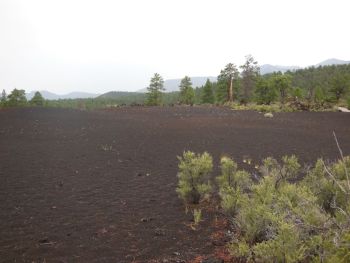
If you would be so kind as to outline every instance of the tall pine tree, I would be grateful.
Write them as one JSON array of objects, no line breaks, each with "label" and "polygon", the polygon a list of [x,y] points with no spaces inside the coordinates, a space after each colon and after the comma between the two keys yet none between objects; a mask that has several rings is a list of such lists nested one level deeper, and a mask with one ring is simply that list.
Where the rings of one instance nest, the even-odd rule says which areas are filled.
[{"label": "tall pine tree", "polygon": [[208,78],[207,80],[203,88],[202,87],[201,102],[203,103],[214,104],[215,100],[215,99],[213,91],[212,84]]},{"label": "tall pine tree", "polygon": [[194,90],[192,87],[192,83],[190,77],[186,76],[181,80],[180,87],[180,103],[182,104],[193,105],[194,103],[195,95]]},{"label": "tall pine tree", "polygon": [[247,55],[246,58],[246,63],[239,67],[242,69],[242,74],[241,72],[242,78],[242,87],[243,89],[242,100],[241,102],[245,104],[249,102],[252,96],[252,93],[255,89],[257,77],[260,75],[260,69],[257,62],[254,59],[251,55]]},{"label": "tall pine tree", "polygon": [[0,100],[0,105],[5,105],[7,100],[7,98],[6,91],[3,89]]},{"label": "tall pine tree", "polygon": [[232,102],[234,98],[233,89],[234,82],[236,82],[239,76],[239,73],[237,68],[235,64],[231,63],[230,63],[225,66],[224,70],[221,70],[220,74],[218,77],[218,82],[221,82],[226,84],[227,94],[227,101]]},{"label": "tall pine tree", "polygon": [[147,89],[147,105],[153,106],[157,106],[162,105],[162,100],[164,88],[164,81],[160,74],[156,73],[155,73],[153,77],[151,78],[149,87]]}]

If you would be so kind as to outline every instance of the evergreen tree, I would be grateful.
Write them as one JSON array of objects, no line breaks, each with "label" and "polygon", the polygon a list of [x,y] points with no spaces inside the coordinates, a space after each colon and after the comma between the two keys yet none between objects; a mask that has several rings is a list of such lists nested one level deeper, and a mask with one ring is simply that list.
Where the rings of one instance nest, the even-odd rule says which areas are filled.
[{"label": "evergreen tree", "polygon": [[162,100],[164,88],[164,81],[160,74],[156,73],[155,73],[153,77],[151,78],[149,87],[147,89],[147,105],[156,106],[162,105]]},{"label": "evergreen tree", "polygon": [[273,85],[278,92],[279,92],[280,98],[281,103],[284,104],[288,94],[288,92],[291,87],[291,76],[287,74],[283,74],[280,72],[276,74],[275,74],[273,78],[272,79]]},{"label": "evergreen tree", "polygon": [[27,102],[27,100],[25,94],[25,90],[20,90],[14,89],[8,97],[7,105],[12,106],[25,106]]},{"label": "evergreen tree", "polygon": [[349,86],[349,82],[347,78],[343,75],[339,73],[337,73],[333,78],[331,81],[330,93],[331,93],[337,102],[338,102],[341,97],[347,92]]},{"label": "evergreen tree", "polygon": [[233,88],[234,82],[238,80],[239,73],[237,68],[235,64],[231,63],[230,63],[225,66],[224,70],[221,70],[220,74],[218,77],[218,82],[226,83],[227,95],[227,101],[232,102],[233,102],[234,97],[233,96]]},{"label": "evergreen tree", "polygon": [[6,104],[7,98],[6,91],[3,89],[0,101],[0,105],[5,105]]},{"label": "evergreen tree", "polygon": [[42,106],[44,105],[44,101],[45,101],[40,92],[37,91],[33,97],[30,101],[30,104],[36,106]]},{"label": "evergreen tree", "polygon": [[192,87],[192,85],[190,77],[186,76],[181,80],[180,87],[180,103],[189,105],[193,105],[194,103],[195,95],[194,90]]},{"label": "evergreen tree", "polygon": [[255,90],[256,100],[258,104],[266,104],[268,105],[275,100],[277,96],[275,87],[267,80],[263,78],[259,78],[259,79],[257,82],[256,88]]},{"label": "evergreen tree", "polygon": [[242,102],[244,104],[248,103],[251,98],[252,92],[254,91],[256,83],[257,77],[258,77],[260,73],[260,69],[258,65],[258,62],[254,60],[254,59],[251,55],[247,55],[246,58],[246,63],[239,67],[242,69],[242,89],[243,87]]},{"label": "evergreen tree", "polygon": [[213,104],[215,101],[212,85],[212,84],[208,78],[203,88],[202,89],[201,99],[202,103],[204,103]]}]

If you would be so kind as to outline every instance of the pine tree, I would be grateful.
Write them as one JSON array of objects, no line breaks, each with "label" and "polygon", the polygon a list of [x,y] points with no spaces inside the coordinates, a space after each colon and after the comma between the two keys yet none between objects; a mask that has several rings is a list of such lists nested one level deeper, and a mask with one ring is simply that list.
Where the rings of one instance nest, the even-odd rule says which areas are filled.
[{"label": "pine tree", "polygon": [[237,68],[235,64],[231,63],[230,63],[226,65],[224,70],[221,70],[220,74],[218,77],[218,81],[226,83],[227,93],[227,101],[232,102],[233,102],[234,97],[233,96],[233,88],[234,82],[238,79],[239,73]]},{"label": "pine tree", "polygon": [[214,95],[212,87],[212,84],[208,78],[207,80],[203,88],[202,87],[201,101],[202,103],[206,103],[213,104],[215,101]]},{"label": "pine tree", "polygon": [[341,97],[345,94],[348,89],[350,81],[345,77],[347,76],[342,75],[339,73],[337,73],[333,78],[331,81],[330,93],[334,96],[335,100],[338,102]]},{"label": "pine tree", "polygon": [[246,58],[246,63],[239,67],[242,69],[242,84],[243,92],[242,101],[244,104],[248,103],[251,98],[252,93],[255,88],[256,82],[256,80],[260,73],[260,69],[257,62],[254,59],[251,55],[247,55]]},{"label": "pine tree", "polygon": [[8,99],[7,104],[10,106],[25,106],[27,102],[27,100],[25,94],[25,90],[21,90],[15,89],[10,93],[12,94],[8,95]]},{"label": "pine tree", "polygon": [[0,105],[5,105],[6,104],[7,98],[6,91],[3,89],[0,101]]},{"label": "pine tree", "polygon": [[164,88],[164,81],[162,77],[157,73],[156,72],[152,78],[151,78],[149,87],[147,89],[147,105],[153,106],[157,106],[162,105],[162,100]]},{"label": "pine tree", "polygon": [[194,90],[192,87],[192,85],[190,77],[186,76],[181,80],[180,87],[180,103],[189,105],[193,105],[194,103],[195,95]]},{"label": "pine tree", "polygon": [[267,80],[263,78],[259,78],[259,79],[257,82],[256,88],[255,91],[256,100],[258,104],[264,104],[268,105],[275,100],[277,96],[275,87]]},{"label": "pine tree", "polygon": [[272,82],[276,90],[279,92],[280,96],[280,100],[282,104],[284,104],[288,94],[289,89],[290,91],[291,85],[291,76],[287,74],[278,73],[280,74],[275,74],[272,80]]},{"label": "pine tree", "polygon": [[42,106],[44,105],[44,101],[45,101],[43,97],[40,92],[37,91],[33,97],[30,101],[30,104],[36,106]]}]

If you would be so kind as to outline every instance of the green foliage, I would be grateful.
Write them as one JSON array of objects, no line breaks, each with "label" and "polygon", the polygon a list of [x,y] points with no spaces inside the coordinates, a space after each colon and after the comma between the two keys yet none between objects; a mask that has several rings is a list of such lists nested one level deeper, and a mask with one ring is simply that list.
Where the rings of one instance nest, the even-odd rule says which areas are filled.
[{"label": "green foliage", "polygon": [[203,88],[202,87],[201,96],[201,102],[204,104],[214,104],[215,100],[214,94],[213,91],[212,84],[208,78],[207,80]]},{"label": "green foliage", "polygon": [[303,98],[303,91],[300,87],[296,87],[291,89],[291,94],[293,98],[299,100]]},{"label": "green foliage", "polygon": [[37,106],[44,106],[44,103],[45,101],[40,92],[37,91],[37,93],[36,91],[33,97],[30,101],[30,105]]},{"label": "green foliage", "polygon": [[234,96],[233,91],[234,93],[234,87],[239,77],[239,73],[237,68],[235,64],[231,63],[228,63],[223,70],[221,70],[220,74],[218,77],[218,83],[219,81],[222,85],[223,87],[225,84],[226,88],[226,99],[225,101],[233,102]]},{"label": "green foliage", "polygon": [[350,95],[347,99],[347,108],[350,109]]},{"label": "green foliage", "polygon": [[216,83],[215,88],[215,97],[216,103],[223,104],[227,101],[227,83],[225,81],[221,80],[220,80]]},{"label": "green foliage", "polygon": [[[326,166],[322,160],[318,160],[315,165],[303,180],[293,183],[300,173],[300,164],[295,156],[284,156],[281,163],[272,158],[266,158],[260,170],[263,177],[259,182],[246,189],[246,200],[242,202],[236,214],[233,214],[237,234],[228,248],[236,258],[242,261],[259,262],[349,262],[350,258],[350,205],[349,201],[350,193],[350,187],[348,177],[348,172],[350,168],[350,156],[328,166]],[[331,204],[335,210],[333,211],[324,206],[325,200],[331,200]],[[238,168],[234,165],[228,164],[230,174]],[[232,199],[236,198],[237,191],[228,192]],[[243,191],[239,186],[238,190]]]},{"label": "green foliage", "polygon": [[209,176],[212,171],[213,167],[213,161],[211,156],[206,152],[201,155],[192,152],[188,151],[184,152],[182,157],[178,157],[179,161],[179,171],[178,175],[179,180],[178,182],[178,186],[176,190],[180,198],[181,198],[187,203],[191,203],[195,204],[199,203],[202,199],[210,194],[211,190],[211,186]]},{"label": "green foliage", "polygon": [[330,92],[337,102],[338,102],[341,97],[348,91],[350,83],[349,81],[349,77],[339,73],[336,73],[332,79],[331,81],[331,85]]},{"label": "green foliage", "polygon": [[279,92],[280,100],[281,103],[284,104],[286,99],[288,95],[288,91],[290,90],[291,86],[291,76],[287,74],[277,74],[279,73],[275,74],[274,75],[272,79],[272,84],[275,89]]},{"label": "green foliage", "polygon": [[298,70],[294,72],[287,72],[292,78],[292,86],[296,87],[300,87],[306,99],[310,102],[314,101],[320,98],[316,98],[316,89],[322,90],[323,95],[325,96],[327,101],[331,98],[336,101],[341,98],[344,98],[349,88],[350,70],[350,65],[333,65],[329,66],[311,67],[304,69]]},{"label": "green foliage", "polygon": [[241,66],[240,67],[242,70],[241,74],[242,76],[242,89],[243,93],[241,97],[241,102],[244,104],[248,103],[251,99],[252,95],[252,93],[255,89],[256,81],[260,73],[260,69],[257,62],[254,59],[251,55],[247,55],[246,58],[246,62]]},{"label": "green foliage", "polygon": [[6,91],[3,89],[0,100],[0,106],[5,106],[6,104],[7,98]]},{"label": "green foliage", "polygon": [[149,87],[147,89],[147,100],[146,104],[152,106],[158,106],[163,104],[162,100],[164,88],[164,81],[162,77],[157,73],[156,72],[152,78],[151,78]]},{"label": "green foliage", "polygon": [[27,100],[25,94],[25,90],[21,90],[15,89],[10,93],[12,94],[8,95],[6,105],[12,107],[17,107],[24,106],[27,104]]},{"label": "green foliage", "polygon": [[219,192],[221,199],[221,205],[225,212],[231,215],[235,215],[240,207],[247,202],[247,196],[245,192],[251,186],[252,182],[249,173],[242,171],[237,171],[237,163],[231,159],[227,157],[221,157],[221,175],[216,178],[217,183],[219,187]]},{"label": "green foliage", "polygon": [[189,105],[193,105],[194,104],[195,96],[194,90],[192,87],[191,79],[187,76],[186,76],[181,80],[180,87],[180,103]]},{"label": "green foliage", "polygon": [[194,209],[193,212],[193,217],[194,225],[198,225],[202,219],[202,210],[200,209]]},{"label": "green foliage", "polygon": [[276,99],[277,95],[275,87],[267,80],[263,78],[259,78],[255,89],[256,102],[259,104],[266,104],[268,105],[272,103]]},{"label": "green foliage", "polygon": [[346,189],[349,189],[348,180],[350,168],[350,157],[345,157],[344,160],[339,161],[329,166],[328,171],[325,169],[326,165],[322,159],[319,159],[316,163],[314,168],[308,172],[306,176],[303,180],[305,184],[309,187],[314,194],[317,197],[319,205],[322,206],[325,211],[335,217],[338,211],[339,213],[339,209],[346,211],[350,196]]},{"label": "green foliage", "polygon": [[247,172],[237,170],[237,163],[232,160],[231,158],[227,157],[222,157],[220,163],[221,171],[221,175],[216,178],[219,188],[220,189],[231,188],[236,189],[240,188],[244,190],[245,190],[249,187],[251,183],[250,176]]},{"label": "green foliage", "polygon": [[317,105],[319,105],[323,106],[324,104],[327,100],[327,98],[326,91],[320,87],[317,87],[315,90],[315,96],[314,100]]}]

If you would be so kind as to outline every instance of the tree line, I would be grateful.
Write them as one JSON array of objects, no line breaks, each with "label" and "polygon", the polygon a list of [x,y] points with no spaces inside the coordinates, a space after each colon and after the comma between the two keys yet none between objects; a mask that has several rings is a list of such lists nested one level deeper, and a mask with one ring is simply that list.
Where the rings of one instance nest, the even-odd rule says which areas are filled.
[{"label": "tree line", "polygon": [[28,101],[25,95],[25,90],[17,89],[16,88],[8,95],[7,95],[5,90],[2,91],[0,101],[0,106],[7,107],[19,107],[28,105],[35,106],[44,106],[45,102],[45,100],[41,94],[40,92],[36,92],[32,98],[32,99]]},{"label": "tree line", "polygon": [[[233,63],[228,63],[220,72],[215,82],[212,82],[208,79],[203,87],[193,87],[191,81],[190,77],[186,76],[181,80],[179,94],[178,103],[191,105],[196,104],[214,104],[237,103],[245,105],[249,103],[254,103],[268,105],[275,103],[279,103],[283,105],[291,101],[303,102],[308,105],[315,105],[319,107],[338,103],[347,100],[350,105],[350,65],[339,65],[311,67],[294,71],[278,72],[262,75],[260,73],[260,68],[257,61],[250,55],[245,57],[245,62],[242,66],[237,66]],[[162,77],[157,72],[151,80],[148,88],[146,104],[151,105],[162,105],[162,98],[164,91],[164,82]]]},{"label": "tree line", "polygon": [[36,92],[31,100],[27,101],[24,90],[15,89],[7,96],[4,89],[1,95],[0,106],[22,106],[26,105],[83,108],[93,108],[123,105],[136,105],[145,104],[150,106],[180,104],[190,105],[199,104],[215,104],[222,105],[228,103],[245,105],[252,103],[263,105],[278,104],[282,106],[288,103],[296,103],[305,104],[306,109],[312,107],[316,108],[328,107],[335,104],[347,104],[350,109],[350,64],[313,67],[298,70],[261,75],[258,63],[252,56],[248,54],[243,65],[238,66],[233,63],[228,63],[220,72],[216,81],[212,82],[208,79],[202,87],[193,87],[190,77],[186,76],[182,79],[179,85],[180,92],[165,93],[163,77],[156,72],[151,79],[146,94],[130,92],[130,95],[114,98],[76,99],[56,100],[50,101],[44,100],[40,92]]}]

